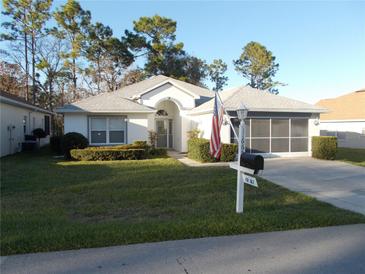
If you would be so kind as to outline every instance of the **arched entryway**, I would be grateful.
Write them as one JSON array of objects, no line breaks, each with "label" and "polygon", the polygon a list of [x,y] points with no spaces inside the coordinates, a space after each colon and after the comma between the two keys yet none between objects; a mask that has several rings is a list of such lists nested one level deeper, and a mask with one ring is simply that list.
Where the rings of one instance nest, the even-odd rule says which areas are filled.
[{"label": "arched entryway", "polygon": [[157,109],[155,117],[155,128],[157,135],[157,147],[172,149],[178,150],[181,144],[180,143],[181,141],[179,137],[179,130],[181,126],[180,119],[179,109],[176,103],[170,100],[165,100],[156,104],[155,108]]}]

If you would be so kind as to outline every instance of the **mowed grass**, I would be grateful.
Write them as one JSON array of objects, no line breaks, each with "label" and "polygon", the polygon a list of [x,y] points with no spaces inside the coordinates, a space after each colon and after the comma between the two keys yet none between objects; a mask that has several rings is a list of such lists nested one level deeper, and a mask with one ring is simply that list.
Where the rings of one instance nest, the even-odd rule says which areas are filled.
[{"label": "mowed grass", "polygon": [[336,156],[336,160],[344,161],[345,162],[356,165],[360,166],[365,167],[365,149],[342,148],[341,148],[338,148],[337,151]]},{"label": "mowed grass", "polygon": [[202,168],[188,168],[171,158],[136,161],[88,162],[69,162],[55,159],[49,154],[45,152],[37,155],[21,154],[1,159],[1,255],[84,248],[201,237],[293,229],[356,223],[365,223],[365,216],[337,208],[304,195],[292,192],[260,178],[258,189],[246,186],[244,214],[235,214],[236,174],[233,170],[224,167]]}]

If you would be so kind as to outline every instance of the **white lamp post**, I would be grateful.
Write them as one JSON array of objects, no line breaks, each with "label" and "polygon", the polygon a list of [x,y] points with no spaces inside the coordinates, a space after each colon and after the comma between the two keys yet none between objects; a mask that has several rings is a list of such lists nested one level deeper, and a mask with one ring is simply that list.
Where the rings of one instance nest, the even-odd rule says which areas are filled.
[{"label": "white lamp post", "polygon": [[[238,160],[237,164],[239,168],[240,164],[241,155],[244,151],[245,153],[245,123],[244,119],[246,119],[247,118],[248,110],[242,103],[239,109],[237,109],[237,116],[240,121],[239,128],[238,152]],[[241,181],[241,172],[238,167],[237,172],[237,187],[236,208],[236,212],[238,213],[242,213],[243,211],[244,197],[244,183],[242,179]]]}]

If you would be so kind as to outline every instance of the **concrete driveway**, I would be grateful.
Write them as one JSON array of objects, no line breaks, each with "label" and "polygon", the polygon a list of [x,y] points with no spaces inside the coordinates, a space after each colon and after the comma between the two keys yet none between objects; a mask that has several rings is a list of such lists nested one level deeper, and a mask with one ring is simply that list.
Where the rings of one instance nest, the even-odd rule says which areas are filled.
[{"label": "concrete driveway", "polygon": [[329,161],[319,160],[307,157],[299,158],[285,158],[265,159],[265,169],[262,177],[294,191],[301,192],[318,199],[332,204],[338,207],[361,213],[365,215],[365,168],[348,164],[338,161]]}]

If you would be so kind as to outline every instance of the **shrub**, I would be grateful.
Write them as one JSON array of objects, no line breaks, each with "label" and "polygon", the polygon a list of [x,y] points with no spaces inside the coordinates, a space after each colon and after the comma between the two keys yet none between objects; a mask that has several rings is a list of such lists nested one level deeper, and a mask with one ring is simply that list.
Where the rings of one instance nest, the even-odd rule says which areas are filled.
[{"label": "shrub", "polygon": [[109,146],[93,146],[88,148],[90,149],[94,149],[98,150],[103,149],[109,150],[112,149],[149,149],[150,147],[147,143],[146,141],[136,141],[132,144],[115,145]]},{"label": "shrub", "polygon": [[62,144],[63,140],[63,136],[51,136],[50,139],[50,144],[51,150],[57,154],[62,154],[63,152]]},{"label": "shrub", "polygon": [[327,136],[313,136],[312,139],[312,157],[320,159],[333,160],[335,159],[337,150],[337,137]]},{"label": "shrub", "polygon": [[149,142],[152,147],[155,147],[157,142],[157,133],[155,131],[151,130],[149,131],[148,132],[148,136]]},{"label": "shrub", "polygon": [[198,129],[194,129],[192,130],[187,132],[188,138],[188,139],[199,138],[200,132],[202,132]]},{"label": "shrub", "polygon": [[163,148],[155,148],[151,147],[148,151],[149,156],[166,156],[167,154],[167,150]]},{"label": "shrub", "polygon": [[25,135],[24,137],[25,141],[36,141],[37,138],[33,135]]},{"label": "shrub", "polygon": [[76,160],[87,161],[95,161],[100,160],[98,161],[117,160],[137,160],[146,158],[146,149],[117,149],[113,148],[107,149],[105,148],[101,149],[89,148],[84,149],[72,149],[70,152],[71,157]]},{"label": "shrub", "polygon": [[[210,145],[209,140],[201,138],[193,138],[188,141],[188,158],[189,158],[202,162],[213,162],[217,161],[210,155]],[[222,148],[222,152],[220,161],[224,162],[233,161],[237,152],[237,145],[235,144],[223,144]]]},{"label": "shrub", "polygon": [[133,146],[137,148],[137,147],[139,148],[143,148],[147,149],[149,147],[147,143],[147,141],[143,141],[137,140],[138,141],[134,141],[132,145]]},{"label": "shrub", "polygon": [[189,140],[188,141],[188,158],[189,158],[202,162],[214,162],[215,160],[210,154],[210,147],[209,140],[201,138],[193,138]]},{"label": "shrub", "polygon": [[221,157],[220,161],[225,162],[229,162],[234,161],[238,150],[238,148],[237,144],[223,144],[222,149]]},{"label": "shrub", "polygon": [[86,148],[88,145],[88,139],[81,134],[76,132],[71,132],[64,135],[62,145],[64,154],[66,159],[71,159],[71,156],[70,151],[73,149],[79,149]]},{"label": "shrub", "polygon": [[38,139],[45,138],[47,135],[45,131],[41,128],[38,128],[34,129],[32,133],[33,133],[34,136]]}]

